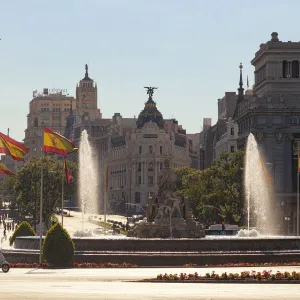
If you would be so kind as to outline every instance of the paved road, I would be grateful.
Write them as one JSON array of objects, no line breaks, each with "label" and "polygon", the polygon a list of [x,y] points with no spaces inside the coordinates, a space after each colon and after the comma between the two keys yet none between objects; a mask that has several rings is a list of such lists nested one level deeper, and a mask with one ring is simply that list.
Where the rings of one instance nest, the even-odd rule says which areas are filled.
[{"label": "paved road", "polygon": [[[72,235],[77,231],[81,231],[83,227],[84,232],[85,231],[90,229],[93,230],[97,228],[99,228],[99,226],[89,222],[88,221],[89,214],[84,214],[84,218],[82,220],[82,213],[80,212],[72,212],[71,210],[71,216],[73,217],[64,217],[64,226],[68,232]],[[126,222],[126,217],[117,215],[107,215],[107,220],[110,219],[116,221],[120,221],[124,223]],[[101,220],[99,219],[100,217],[103,222],[104,220],[104,215],[99,215],[94,214],[90,215],[94,218],[91,219],[97,220]],[[61,222],[61,216],[57,216],[59,221]],[[95,219],[94,216],[98,216]]]},{"label": "paved road", "polygon": [[[154,277],[159,271],[164,272],[180,273],[183,269],[178,268],[174,269],[158,269],[141,268],[137,269],[71,269],[49,270],[12,269],[6,274],[0,273],[0,299],[10,300],[15,299],[21,300],[24,299],[53,299],[57,300],[64,299],[93,299],[120,300],[157,299],[161,300],[170,299],[186,299],[191,300],[195,299],[206,300],[229,300],[240,299],[244,300],[251,299],[276,300],[289,299],[287,300],[299,299],[300,285],[260,284],[224,284],[170,283],[147,283],[131,282],[135,280]],[[273,271],[282,270],[294,270],[297,268],[278,267]],[[205,273],[209,269],[197,269],[198,273]],[[195,272],[196,269],[184,269],[185,272]],[[225,270],[217,269],[220,273]]]}]

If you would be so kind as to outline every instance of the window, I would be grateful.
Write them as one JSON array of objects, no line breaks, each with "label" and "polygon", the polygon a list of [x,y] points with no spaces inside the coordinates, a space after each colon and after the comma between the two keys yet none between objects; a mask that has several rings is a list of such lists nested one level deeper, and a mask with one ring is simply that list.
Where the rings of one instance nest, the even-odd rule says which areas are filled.
[{"label": "window", "polygon": [[151,161],[148,165],[148,171],[153,171],[153,164]]},{"label": "window", "polygon": [[139,176],[138,179],[138,183],[140,186],[141,182],[141,176]]},{"label": "window", "polygon": [[142,152],[142,146],[139,146],[139,154],[143,153]]},{"label": "window", "polygon": [[149,147],[149,154],[153,154],[153,146],[151,144]]},{"label": "window", "polygon": [[235,128],[231,127],[231,135],[234,135],[234,129]]},{"label": "window", "polygon": [[162,156],[163,149],[162,145],[161,147],[160,145],[160,153]]},{"label": "window", "polygon": [[233,146],[231,146],[231,152],[235,152],[235,147]]},{"label": "window", "polygon": [[148,183],[149,185],[153,185],[154,183],[153,176],[148,176]]},{"label": "window", "polygon": [[140,192],[135,192],[135,203],[140,203]]},{"label": "window", "polygon": [[292,78],[299,78],[299,62],[297,60],[293,60],[295,61],[292,61]]},{"label": "window", "polygon": [[141,162],[138,162],[138,171],[141,171]]},{"label": "window", "polygon": [[299,78],[299,61],[295,60],[291,61],[287,61],[285,59],[282,63],[282,77],[285,78]]}]

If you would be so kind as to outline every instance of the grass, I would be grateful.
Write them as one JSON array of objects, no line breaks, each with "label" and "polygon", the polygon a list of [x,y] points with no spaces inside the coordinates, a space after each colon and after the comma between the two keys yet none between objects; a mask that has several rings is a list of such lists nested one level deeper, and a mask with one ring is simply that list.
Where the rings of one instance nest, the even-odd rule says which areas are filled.
[{"label": "grass", "polygon": [[[104,228],[112,230],[113,229],[111,224],[107,223],[106,223],[103,221],[97,221],[90,219],[89,222],[100,226]],[[127,234],[126,230],[122,229],[120,229],[120,234],[126,235]]]}]

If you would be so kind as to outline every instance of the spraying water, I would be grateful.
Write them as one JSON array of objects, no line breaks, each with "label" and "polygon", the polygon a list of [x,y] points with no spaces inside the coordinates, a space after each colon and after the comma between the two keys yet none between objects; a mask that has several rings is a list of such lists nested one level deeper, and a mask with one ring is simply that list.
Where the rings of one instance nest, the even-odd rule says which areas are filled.
[{"label": "spraying water", "polygon": [[272,210],[271,187],[271,182],[264,162],[259,152],[257,143],[253,134],[251,132],[248,137],[246,151],[245,176],[245,182],[246,202],[248,217],[248,233],[251,226],[256,227],[259,232],[265,234],[271,234],[271,231],[274,227],[275,220],[275,215]]},{"label": "spraying water", "polygon": [[[84,213],[97,213],[98,191],[98,187],[97,189],[98,181],[97,175],[96,160],[93,154],[93,150],[88,140],[88,135],[86,130],[84,130],[81,135],[79,151],[79,197],[82,214],[82,228],[84,221]],[[83,227],[82,230],[83,233]]]}]

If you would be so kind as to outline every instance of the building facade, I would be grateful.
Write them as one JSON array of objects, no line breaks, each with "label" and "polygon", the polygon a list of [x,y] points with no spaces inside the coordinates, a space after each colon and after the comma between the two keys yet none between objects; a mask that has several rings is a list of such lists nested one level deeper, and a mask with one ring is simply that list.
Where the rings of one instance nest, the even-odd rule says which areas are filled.
[{"label": "building facade", "polygon": [[218,159],[221,153],[225,152],[229,152],[232,153],[237,151],[238,150],[237,146],[238,136],[238,127],[237,123],[234,122],[230,116],[226,124],[226,131],[219,139],[216,143],[214,149],[215,156],[214,159]]},{"label": "building facade", "polygon": [[30,149],[26,157],[38,157],[41,155],[42,145],[42,126],[47,127],[63,135],[65,129],[66,123],[66,117],[69,115],[70,109],[75,108],[75,101],[74,97],[68,96],[59,92],[54,94],[41,94],[33,98],[30,102],[29,109],[29,113],[27,116],[27,127],[25,133],[24,144]]},{"label": "building facade", "polygon": [[251,63],[255,68],[255,83],[253,89],[253,95],[249,97],[244,97],[242,86],[240,85],[238,101],[235,114],[235,120],[238,124],[239,130],[239,138],[238,145],[241,149],[245,148],[246,140],[250,132],[254,134],[258,143],[261,152],[268,167],[269,171],[273,178],[273,184],[275,191],[274,200],[277,206],[281,211],[282,223],[285,218],[290,218],[289,232],[296,232],[296,209],[297,187],[297,157],[300,146],[300,82],[299,73],[300,51],[300,42],[284,42],[280,41],[276,32],[272,32],[271,40],[260,45],[260,47]]},{"label": "building facade", "polygon": [[159,171],[162,169],[164,161],[168,159],[172,167],[176,168],[190,165],[188,142],[185,131],[175,120],[168,120],[165,122],[162,115],[158,110],[151,94],[136,122],[136,130],[132,133],[127,132],[125,135],[121,136],[110,137],[108,144],[108,154],[106,162],[108,178],[108,202],[112,211],[121,212],[129,211],[141,213],[145,212],[148,198],[157,193],[158,189],[157,183]]},{"label": "building facade", "polygon": [[30,102],[29,107],[29,113],[27,116],[27,126],[25,133],[24,144],[30,149],[26,157],[39,157],[42,152],[42,127],[44,126],[49,128],[56,132],[71,138],[73,124],[76,116],[80,116],[86,114],[93,120],[101,119],[100,109],[97,108],[97,86],[92,79],[89,78],[87,64],[85,76],[76,87],[76,99],[68,94],[67,94],[65,90],[43,89],[42,93],[34,92],[33,98]]}]

